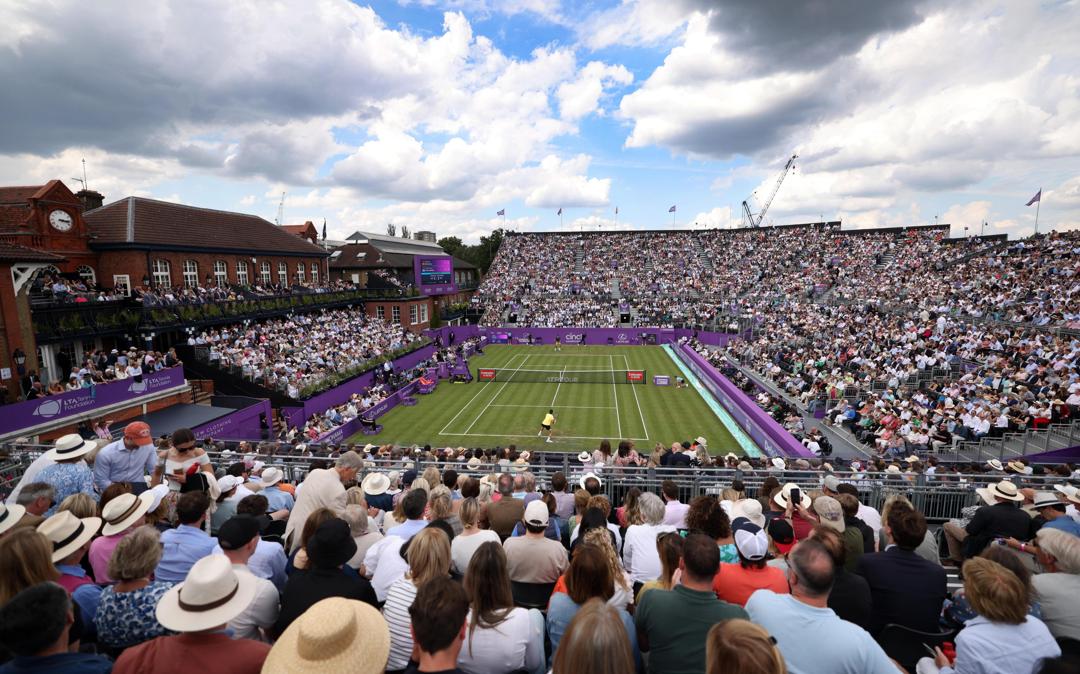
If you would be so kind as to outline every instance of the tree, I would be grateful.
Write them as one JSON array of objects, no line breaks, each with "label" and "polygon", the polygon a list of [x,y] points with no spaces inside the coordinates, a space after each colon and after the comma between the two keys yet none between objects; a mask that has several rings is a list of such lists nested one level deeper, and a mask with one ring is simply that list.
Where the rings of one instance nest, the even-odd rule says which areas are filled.
[{"label": "tree", "polygon": [[464,247],[463,243],[459,237],[445,237],[438,240],[438,244],[448,255],[460,257],[459,253]]}]

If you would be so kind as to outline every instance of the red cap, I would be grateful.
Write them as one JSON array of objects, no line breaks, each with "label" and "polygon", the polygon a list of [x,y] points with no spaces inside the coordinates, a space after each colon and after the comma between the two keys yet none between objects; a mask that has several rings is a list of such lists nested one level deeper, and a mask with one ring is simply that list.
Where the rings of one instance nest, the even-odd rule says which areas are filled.
[{"label": "red cap", "polygon": [[[141,445],[152,444],[152,439],[151,430],[148,424],[141,422],[133,422],[124,427],[124,436],[125,438],[136,442]],[[146,440],[149,442],[138,442],[141,440]]]}]

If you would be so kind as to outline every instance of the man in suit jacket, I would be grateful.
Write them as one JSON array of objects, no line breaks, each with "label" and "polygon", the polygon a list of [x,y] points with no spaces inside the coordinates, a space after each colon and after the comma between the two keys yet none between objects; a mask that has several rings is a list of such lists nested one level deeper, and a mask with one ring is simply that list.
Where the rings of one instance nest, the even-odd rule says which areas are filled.
[{"label": "man in suit jacket", "polygon": [[921,631],[938,632],[938,621],[946,595],[946,573],[942,567],[918,556],[915,551],[926,535],[927,526],[923,515],[906,503],[899,502],[892,505],[883,528],[893,542],[884,552],[862,555],[855,571],[865,578],[870,588],[873,608],[871,634],[877,635],[887,624],[894,623]]},{"label": "man in suit jacket", "polygon": [[1013,538],[1024,543],[1032,538],[1034,528],[1031,517],[1016,505],[1023,500],[1023,496],[1012,482],[1003,481],[977,490],[980,496],[989,504],[978,509],[966,527],[967,536],[964,542],[964,558],[976,557],[995,538]]}]

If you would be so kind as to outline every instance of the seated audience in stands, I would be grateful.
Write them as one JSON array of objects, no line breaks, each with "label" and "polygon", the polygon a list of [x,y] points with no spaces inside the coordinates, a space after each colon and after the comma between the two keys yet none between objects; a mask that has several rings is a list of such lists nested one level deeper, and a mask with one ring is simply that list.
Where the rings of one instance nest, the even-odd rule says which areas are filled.
[{"label": "seated audience in stands", "polygon": [[784,593],[788,591],[783,571],[767,564],[769,545],[768,535],[757,525],[744,518],[737,518],[733,525],[735,543],[739,557],[738,564],[721,564],[712,583],[713,590],[719,599],[743,607],[751,595],[758,589],[769,589],[779,593]]},{"label": "seated audience in stands", "polygon": [[0,605],[0,646],[15,657],[0,667],[0,673],[35,672],[42,674],[105,674],[113,670],[113,663],[103,656],[69,650],[74,608],[66,590],[55,583],[45,582],[26,588]]},{"label": "seated audience in stands", "polygon": [[567,626],[553,659],[552,674],[623,674],[635,670],[633,647],[615,609],[598,599],[592,599],[581,608]]},{"label": "seated audience in stands", "polygon": [[835,612],[837,616],[844,620],[855,624],[869,631],[871,627],[871,615],[873,611],[872,595],[866,579],[862,576],[849,571],[845,567],[847,548],[844,541],[834,529],[819,525],[813,530],[811,537],[819,541],[825,548],[833,559],[835,569],[833,586],[828,598],[827,606]]},{"label": "seated audience in stands", "polygon": [[[263,664],[262,674],[327,674],[338,671],[347,671],[353,674],[384,674],[389,648],[389,634],[387,626],[377,609],[363,602],[337,597],[330,597],[315,604],[296,620],[289,627],[275,642]],[[439,615],[433,606],[433,615]]]},{"label": "seated audience in stands", "polygon": [[713,625],[708,634],[706,648],[706,674],[750,674],[787,674],[787,668],[783,657],[770,634],[758,625],[743,619],[730,619]]},{"label": "seated audience in stands", "polygon": [[409,610],[412,634],[416,647],[417,661],[405,670],[406,674],[423,673],[454,674],[464,674],[464,670],[457,667],[468,629],[470,604],[467,594],[460,583],[444,577],[435,577],[421,585]]},{"label": "seated audience in stands", "polygon": [[450,536],[434,523],[409,540],[405,555],[409,566],[408,573],[390,586],[382,611],[390,632],[390,649],[387,665],[387,671],[404,670],[408,665],[413,653],[414,642],[412,638],[410,609],[420,587],[430,580],[449,577],[450,563]]},{"label": "seated audience in stands", "polygon": [[169,530],[161,534],[161,559],[154,574],[157,580],[172,583],[182,582],[194,563],[213,552],[218,543],[217,539],[210,536],[205,529],[206,521],[209,515],[210,497],[203,491],[190,491],[181,494],[177,500],[176,509],[178,526],[174,529]]},{"label": "seated audience in stands", "polygon": [[643,523],[629,526],[625,533],[622,554],[623,563],[637,589],[645,583],[657,579],[661,573],[661,563],[657,549],[657,537],[663,533],[675,531],[676,526],[664,523],[665,513],[665,504],[654,494],[647,492],[641,495],[638,500],[638,507]]},{"label": "seated audience in stands", "polygon": [[510,579],[515,582],[526,583],[555,583],[568,566],[568,555],[562,544],[546,537],[549,513],[547,505],[541,501],[533,501],[524,511],[523,521],[526,528],[525,536],[508,538],[504,543]]},{"label": "seated audience in stands", "polygon": [[95,621],[99,645],[117,652],[123,649],[170,633],[157,619],[155,611],[159,599],[173,587],[173,583],[152,579],[162,552],[159,533],[154,527],[142,526],[120,541],[109,562],[110,575],[117,582],[103,589]]},{"label": "seated audience in stands", "polygon": [[218,533],[222,553],[232,564],[234,572],[239,576],[247,575],[253,578],[256,586],[255,595],[250,604],[239,614],[230,620],[228,625],[235,638],[252,639],[260,641],[269,641],[268,637],[279,615],[279,592],[271,581],[255,575],[248,565],[260,542],[258,522],[251,517],[237,516],[225,522]]},{"label": "seated audience in stands", "polygon": [[1059,639],[1071,639],[1080,641],[1080,604],[1075,600],[1080,594],[1080,539],[1064,532],[1043,527],[1036,535],[1039,562],[1044,572],[1032,576],[1032,586],[1039,599],[1042,619],[1055,637]]}]

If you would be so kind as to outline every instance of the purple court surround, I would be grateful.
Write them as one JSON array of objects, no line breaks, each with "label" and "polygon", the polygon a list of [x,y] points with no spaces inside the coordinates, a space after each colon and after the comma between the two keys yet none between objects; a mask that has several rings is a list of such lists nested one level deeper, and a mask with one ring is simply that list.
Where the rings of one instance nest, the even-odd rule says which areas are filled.
[{"label": "purple court surround", "polygon": [[696,336],[703,343],[710,346],[725,346],[731,336],[726,333],[718,333],[686,329],[658,328],[534,328],[528,327],[492,328],[469,325],[465,326],[451,326],[425,331],[425,335],[434,338],[440,336],[444,345],[448,343],[449,333],[454,332],[456,342],[476,336],[486,336],[489,343],[527,344],[530,335],[542,345],[552,345],[557,337],[566,345],[576,344],[597,345],[612,345],[642,345],[647,335],[653,337],[657,345],[676,343],[680,338]]},{"label": "purple court surround", "polygon": [[268,422],[272,417],[272,409],[269,399],[263,399],[257,403],[238,410],[220,418],[190,429],[195,433],[196,437],[233,440],[248,440],[261,438],[263,431],[260,422],[261,418],[265,418]]}]

